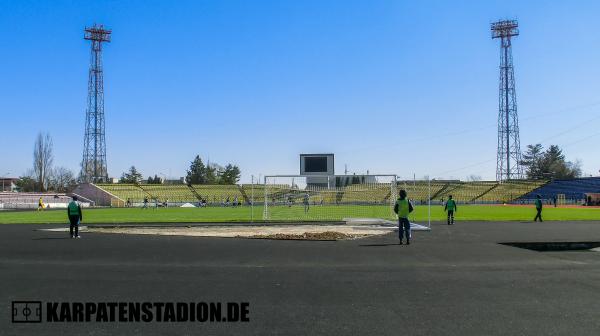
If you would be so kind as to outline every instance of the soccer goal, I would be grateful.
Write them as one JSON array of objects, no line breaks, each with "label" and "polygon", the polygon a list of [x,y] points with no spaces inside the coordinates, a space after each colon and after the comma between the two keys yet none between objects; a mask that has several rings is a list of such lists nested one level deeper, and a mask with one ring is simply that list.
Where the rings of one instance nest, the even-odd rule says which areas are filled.
[{"label": "soccer goal", "polygon": [[556,201],[557,205],[561,206],[566,205],[566,195],[564,194],[557,194],[556,197],[557,198]]},{"label": "soccer goal", "polygon": [[[274,175],[264,177],[264,198],[263,220],[275,221],[362,221],[366,223],[370,220],[395,222],[397,218],[393,210],[399,191],[403,187],[397,180],[396,175]],[[425,214],[427,219],[427,211],[421,214]]]}]

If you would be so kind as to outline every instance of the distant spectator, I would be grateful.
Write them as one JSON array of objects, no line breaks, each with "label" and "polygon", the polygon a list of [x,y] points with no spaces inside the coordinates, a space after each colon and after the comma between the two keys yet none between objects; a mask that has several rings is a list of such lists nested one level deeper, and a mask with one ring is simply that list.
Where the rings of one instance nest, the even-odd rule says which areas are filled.
[{"label": "distant spectator", "polygon": [[539,217],[539,221],[542,222],[542,216],[541,218],[542,210],[543,205],[542,207],[541,195],[538,194],[536,199],[535,201],[535,205],[537,213],[534,219],[534,223]]},{"label": "distant spectator", "polygon": [[73,195],[72,201],[68,204],[67,209],[67,214],[69,219],[70,225],[70,234],[71,238],[80,238],[79,231],[79,224],[82,219],[82,214],[81,205],[77,201],[77,197]]},{"label": "distant spectator", "polygon": [[309,194],[307,193],[305,193],[303,201],[304,207],[304,211],[306,214],[309,210]]},{"label": "distant spectator", "polygon": [[449,195],[444,210],[447,211],[447,225],[454,225],[454,214],[457,210],[457,206],[455,201],[453,200],[452,195]]},{"label": "distant spectator", "polygon": [[146,197],[144,197],[143,202],[143,209],[147,209],[148,207],[148,198]]},{"label": "distant spectator", "polygon": [[398,215],[399,237],[399,244],[402,245],[404,235],[406,235],[406,244],[409,245],[411,237],[411,231],[410,222],[408,218],[409,213],[413,211],[413,207],[407,197],[407,192],[404,190],[400,190],[399,197],[396,201],[394,208],[394,212]]},{"label": "distant spectator", "polygon": [[43,202],[43,198],[41,197],[40,197],[38,202],[38,206],[37,210],[39,211],[43,210],[45,206]]}]

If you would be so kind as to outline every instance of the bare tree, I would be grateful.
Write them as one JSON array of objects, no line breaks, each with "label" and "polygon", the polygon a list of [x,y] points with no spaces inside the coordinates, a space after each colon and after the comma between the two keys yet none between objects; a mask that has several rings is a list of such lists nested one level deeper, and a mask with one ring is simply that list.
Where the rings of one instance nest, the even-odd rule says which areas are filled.
[{"label": "bare tree", "polygon": [[53,161],[53,141],[49,134],[46,133],[45,135],[40,132],[37,136],[34,146],[34,151],[33,155],[34,159],[33,169],[34,175],[39,187],[40,191],[45,191],[48,185],[48,181],[51,173],[51,169]]},{"label": "bare tree", "polygon": [[74,187],[76,183],[75,176],[72,171],[64,167],[59,167],[52,169],[51,174],[49,181],[49,189],[62,193],[67,192]]}]

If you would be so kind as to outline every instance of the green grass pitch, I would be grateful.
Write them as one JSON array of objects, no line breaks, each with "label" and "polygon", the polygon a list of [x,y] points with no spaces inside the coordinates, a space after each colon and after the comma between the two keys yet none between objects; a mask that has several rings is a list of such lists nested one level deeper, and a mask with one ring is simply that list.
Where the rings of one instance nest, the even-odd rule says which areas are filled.
[{"label": "green grass pitch", "polygon": [[[251,207],[165,208],[151,209],[129,208],[112,208],[84,209],[84,216],[82,224],[103,223],[185,223],[208,222],[249,222],[252,218],[256,221],[262,221],[263,207],[257,205],[252,213]],[[306,215],[302,205],[295,205],[291,207],[284,206],[270,207],[272,221],[289,221],[293,218],[297,221],[341,220],[348,217],[373,218],[383,218],[392,219],[389,206],[355,206],[347,205],[311,206],[310,210]],[[455,217],[457,221],[531,221],[536,213],[533,207],[517,206],[506,206],[460,205]],[[32,211],[0,211],[0,224],[39,223],[67,223],[66,210],[48,210],[40,212]],[[600,208],[560,208],[546,207],[543,213],[544,220],[600,220]],[[428,211],[426,206],[416,206],[414,211],[411,215],[411,220],[417,222],[427,222]],[[445,221],[445,214],[442,207],[438,205],[431,207],[431,221]]]}]

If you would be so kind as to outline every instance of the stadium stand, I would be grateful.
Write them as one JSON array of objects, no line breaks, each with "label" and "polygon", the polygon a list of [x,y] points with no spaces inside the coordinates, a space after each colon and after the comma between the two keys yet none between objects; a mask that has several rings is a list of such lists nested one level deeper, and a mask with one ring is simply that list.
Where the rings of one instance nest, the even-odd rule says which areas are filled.
[{"label": "stadium stand", "polygon": [[586,199],[586,193],[600,193],[600,177],[588,177],[586,178],[579,178],[567,180],[554,180],[529,192],[525,193],[520,199],[527,200],[535,199],[538,194],[542,196],[543,199],[552,199],[560,195],[564,195],[565,199],[572,202]]},{"label": "stadium stand", "polygon": [[448,186],[448,182],[431,180],[430,182],[426,181],[398,181],[398,190],[402,189],[406,190],[410,199],[419,203],[424,203],[428,200],[430,194],[432,200],[438,199],[437,196],[440,192]]},{"label": "stadium stand", "polygon": [[266,188],[264,184],[243,184],[239,186],[241,192],[245,198],[245,202],[249,204],[251,198],[254,194],[254,203],[263,203],[265,198],[265,193],[271,194],[283,193],[283,192],[291,190],[291,187],[288,185],[269,185]]},{"label": "stadium stand", "polygon": [[340,192],[342,193],[341,199],[341,203],[352,203],[385,204],[389,199],[391,192],[391,187],[389,183],[376,184],[372,183],[366,189],[364,184],[351,185],[344,188],[340,188]]},{"label": "stadium stand", "polygon": [[546,183],[546,181],[525,180],[519,181],[508,181],[499,183],[487,192],[476,199],[477,202],[482,203],[506,203],[511,202],[532,191],[533,190],[538,188]]},{"label": "stadium stand", "polygon": [[152,196],[146,192],[141,188],[137,185],[131,184],[97,184],[96,186],[117,197],[124,202],[128,199],[135,203],[143,202],[143,198],[150,197]]},{"label": "stadium stand", "polygon": [[264,202],[265,193],[265,189],[264,185],[260,184],[242,184],[241,187],[241,191],[244,197],[244,201],[247,203],[250,203],[252,197],[254,197],[255,204],[257,202]]},{"label": "stadium stand", "polygon": [[[302,198],[307,192],[311,203],[338,204],[355,204],[359,203],[370,204],[383,204],[390,201],[391,189],[388,183],[373,184],[367,188],[360,184],[330,189],[310,187],[301,190],[287,185],[263,185],[259,184],[223,185],[166,185],[144,184],[139,185],[127,184],[100,184],[95,186],[110,194],[112,199],[108,206],[125,206],[126,199],[131,199],[132,203],[141,203],[145,197],[163,202],[167,200],[171,203],[197,202],[201,199],[205,199],[209,205],[221,205],[229,198],[231,205],[236,197],[241,204],[249,204],[253,194],[255,204],[264,202],[266,192],[269,197],[269,202],[284,202],[289,196],[295,199]],[[541,193],[548,198],[558,194],[565,194],[569,198],[583,199],[586,192],[600,192],[600,177],[595,179],[557,180],[546,186],[546,181],[534,181],[522,180],[499,183],[495,181],[479,181],[471,182],[434,180],[430,181],[397,181],[397,189],[406,189],[410,199],[418,203],[425,204],[430,196],[433,203],[448,199],[451,194],[458,203],[500,203],[513,202],[519,199],[534,198],[536,194]]]},{"label": "stadium stand", "polygon": [[162,202],[169,201],[169,203],[182,203],[191,202],[189,203],[197,202],[198,200],[197,196],[193,193],[189,187],[185,185],[166,185],[148,184],[140,185],[140,189],[142,189],[145,193],[149,194],[151,199],[157,199]]},{"label": "stadium stand", "polygon": [[38,203],[40,196],[46,208],[65,208],[71,200],[71,197],[65,194],[33,193],[22,192],[22,193],[11,192],[9,193],[0,193],[0,208],[7,209],[34,209],[38,207]]},{"label": "stadium stand", "polygon": [[[431,180],[430,184],[431,192],[431,200],[436,203],[443,200],[447,200],[448,196],[452,195],[457,202],[464,203],[504,203],[513,201],[525,194],[543,185],[546,181],[530,181],[526,180],[518,181],[511,181],[500,183],[493,181],[476,181],[472,182]],[[410,199],[414,201],[423,203],[428,199],[429,191],[429,186],[427,181],[399,181],[398,188],[407,190]]]},{"label": "stadium stand", "polygon": [[497,186],[497,182],[484,181],[466,182],[455,181],[453,182],[449,182],[448,185],[437,193],[435,199],[442,199],[447,200],[450,194],[452,195],[454,200],[461,203],[470,203],[480,201],[482,201],[481,197]]},{"label": "stadium stand", "polygon": [[201,198],[206,200],[208,204],[220,204],[224,202],[228,199],[232,203],[236,197],[239,202],[244,202],[244,197],[240,190],[240,187],[237,185],[192,185],[190,186]]}]

